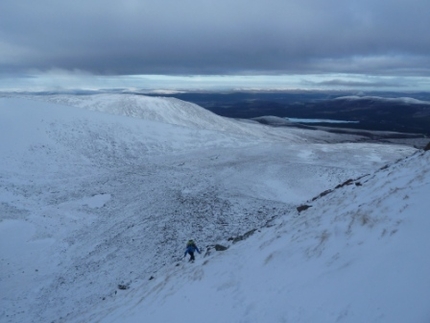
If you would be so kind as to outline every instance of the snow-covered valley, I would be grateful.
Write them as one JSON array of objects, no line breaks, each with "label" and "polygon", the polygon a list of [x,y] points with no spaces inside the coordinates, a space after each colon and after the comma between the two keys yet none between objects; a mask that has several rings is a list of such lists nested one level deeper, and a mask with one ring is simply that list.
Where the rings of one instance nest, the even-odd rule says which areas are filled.
[{"label": "snow-covered valley", "polygon": [[[429,228],[430,154],[406,146],[358,143],[358,137],[289,128],[277,128],[219,117],[195,105],[174,99],[105,94],[90,96],[54,96],[0,97],[0,256],[1,322],[398,322],[430,322],[430,262],[426,256],[430,242],[425,230]],[[193,265],[182,259],[186,241],[192,237],[203,251]],[[231,240],[251,231],[254,235],[235,244]],[[225,251],[214,251],[215,243],[228,247]],[[297,207],[305,203],[312,207],[299,213]],[[315,197],[329,189],[330,193],[311,201]],[[334,188],[350,179],[350,185]]]}]

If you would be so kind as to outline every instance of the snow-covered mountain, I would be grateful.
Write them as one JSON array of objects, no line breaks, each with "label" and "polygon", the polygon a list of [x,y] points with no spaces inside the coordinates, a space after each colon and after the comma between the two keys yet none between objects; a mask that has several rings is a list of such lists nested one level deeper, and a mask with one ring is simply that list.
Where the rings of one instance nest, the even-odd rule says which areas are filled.
[{"label": "snow-covered mountain", "polygon": [[[48,102],[111,114],[136,118],[181,126],[188,128],[219,131],[249,136],[253,137],[258,140],[263,140],[268,137],[272,141],[277,138],[283,141],[287,139],[301,142],[302,131],[291,131],[282,133],[278,131],[274,133],[271,128],[257,126],[248,124],[244,126],[242,122],[232,119],[221,117],[192,103],[172,98],[153,97],[138,95],[110,94],[100,94],[96,95],[53,95],[31,96],[23,96],[32,100],[36,99],[44,102]],[[307,136],[315,140],[321,137],[329,140],[333,140],[333,138],[324,133],[308,133]]]},{"label": "snow-covered mountain", "polygon": [[[0,200],[1,322],[163,322],[178,321],[205,322],[283,322],[332,322],[334,317],[347,322],[373,321],[394,322],[392,313],[407,312],[405,299],[421,292],[422,302],[416,302],[415,323],[428,314],[423,305],[430,289],[422,270],[428,269],[424,258],[411,262],[416,244],[410,242],[411,235],[423,249],[430,241],[421,235],[427,220],[411,211],[429,205],[422,196],[429,192],[428,156],[407,146],[354,143],[357,138],[316,131],[271,127],[222,118],[194,105],[179,100],[127,95],[68,96],[0,97]],[[184,242],[193,237],[207,255],[201,255],[194,265],[182,261]],[[312,202],[312,198],[350,179],[360,178],[360,184],[346,185]],[[412,271],[418,288],[410,288],[396,298],[392,292],[404,287]],[[395,282],[385,275],[385,270],[401,265]],[[375,288],[383,302],[367,302],[371,288]],[[231,239],[257,230],[249,239],[233,244]],[[224,253],[212,251],[216,243],[230,247]],[[296,207],[307,202],[313,207],[298,214]],[[405,247],[395,257],[383,251],[395,252],[402,243]],[[363,269],[367,274],[356,275]]]}]

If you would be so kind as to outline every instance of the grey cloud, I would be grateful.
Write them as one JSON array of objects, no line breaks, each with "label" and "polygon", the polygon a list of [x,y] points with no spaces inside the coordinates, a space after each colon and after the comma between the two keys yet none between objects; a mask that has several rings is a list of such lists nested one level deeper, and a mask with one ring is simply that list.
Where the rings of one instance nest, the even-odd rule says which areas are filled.
[{"label": "grey cloud", "polygon": [[276,0],[254,1],[237,0],[233,1],[219,0],[150,0],[142,1],[132,0],[114,1],[110,0],[64,1],[40,0],[36,2],[20,0],[2,0],[0,7],[0,71],[25,71],[29,69],[48,70],[55,68],[86,71],[97,74],[252,74],[313,73],[372,73],[385,74],[428,75],[430,68],[430,39],[427,34],[430,29],[430,2],[426,0],[364,0],[360,1],[342,0]]},{"label": "grey cloud", "polygon": [[339,79],[332,79],[325,81],[317,82],[307,81],[303,82],[303,84],[315,86],[329,87],[332,88],[334,87],[339,88],[371,88],[375,89],[380,88],[407,88],[411,86],[410,84],[406,84],[401,81],[397,80],[389,82],[385,81],[354,81]]}]

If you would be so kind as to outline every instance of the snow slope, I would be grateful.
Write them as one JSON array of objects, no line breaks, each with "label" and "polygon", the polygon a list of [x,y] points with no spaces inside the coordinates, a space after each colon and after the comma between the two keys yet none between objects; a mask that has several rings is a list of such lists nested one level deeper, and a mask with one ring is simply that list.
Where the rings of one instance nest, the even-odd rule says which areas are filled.
[{"label": "snow slope", "polygon": [[429,209],[430,183],[430,153],[421,152],[407,158],[315,201],[310,209],[299,214],[292,212],[280,218],[274,226],[260,230],[248,239],[233,246],[227,251],[200,260],[194,264],[182,264],[178,267],[172,266],[156,279],[146,282],[127,293],[120,308],[101,322],[171,322],[176,321],[199,322],[399,322],[430,322],[430,260],[427,256],[430,245],[428,230],[430,223]]},{"label": "snow slope", "polygon": [[[348,143],[349,137],[311,131],[273,128],[221,118],[195,106],[189,111],[186,103],[160,98],[104,95],[100,96],[16,97],[0,97],[0,256],[1,322],[96,322],[101,320],[122,321],[122,308],[128,304],[136,304],[137,314],[145,316],[138,304],[144,295],[155,301],[151,313],[164,310],[148,282],[149,277],[175,277],[170,288],[177,291],[187,280],[182,278],[194,267],[174,267],[182,255],[184,242],[192,236],[203,248],[277,221],[287,221],[298,205],[345,180],[373,172],[385,164],[412,154],[416,149],[403,146]],[[246,242],[231,247],[224,256],[233,252]],[[168,292],[161,283],[159,295],[166,296]],[[118,290],[118,284],[130,286],[128,290]],[[269,292],[266,302],[274,302]]]},{"label": "snow slope", "polygon": [[339,137],[326,132],[319,131],[309,132],[304,132],[298,129],[292,129],[288,131],[280,130],[275,130],[270,127],[262,127],[257,124],[244,123],[240,121],[219,116],[192,103],[172,98],[151,97],[139,95],[109,94],[100,94],[98,95],[58,95],[26,96],[33,100],[37,99],[43,101],[57,103],[89,110],[98,111],[106,113],[137,118],[182,126],[189,128],[212,130],[245,135],[260,141],[266,139],[271,141],[276,140],[284,141],[289,140],[297,142],[304,142],[303,137],[316,141],[322,142],[339,140],[343,141],[350,140],[357,140],[357,136],[349,136]]}]

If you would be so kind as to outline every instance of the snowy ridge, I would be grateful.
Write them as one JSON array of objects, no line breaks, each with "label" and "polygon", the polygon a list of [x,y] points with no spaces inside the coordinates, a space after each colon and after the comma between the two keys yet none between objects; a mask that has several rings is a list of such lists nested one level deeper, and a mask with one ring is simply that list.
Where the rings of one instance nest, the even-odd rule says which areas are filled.
[{"label": "snowy ridge", "polygon": [[[192,236],[202,248],[217,243],[228,243],[227,238],[240,236],[251,230],[292,220],[298,205],[350,178],[356,178],[413,153],[415,149],[403,146],[355,143],[322,144],[316,133],[303,130],[299,132],[244,123],[239,125],[254,135],[185,126],[91,110],[91,105],[84,109],[69,105],[18,98],[0,98],[0,268],[1,302],[0,321],[9,323],[46,322],[99,322],[103,320],[121,322],[122,313],[129,305],[138,307],[143,297],[153,301],[150,313],[158,313],[167,309],[160,305],[177,299],[167,297],[166,285],[174,291],[189,283],[188,274],[199,279],[198,267],[175,266],[182,256],[184,242]],[[212,281],[220,292],[216,297],[229,298],[239,295],[228,286],[236,286],[237,277],[230,283],[224,280],[223,287]],[[224,255],[236,255],[244,265],[248,258],[239,258],[248,240],[230,248]],[[210,270],[224,270],[212,265],[223,258],[213,253],[207,258],[198,258],[197,266],[209,259]],[[255,300],[238,298],[236,315],[245,317],[242,311]],[[267,234],[276,241],[277,232],[270,228]],[[327,136],[323,140],[342,140],[342,136]],[[302,240],[312,244],[314,237],[301,236]],[[229,264],[220,262],[227,269],[222,276],[229,277]],[[109,101],[110,95],[101,99],[103,107]],[[118,284],[129,286],[127,290],[118,290]],[[189,317],[188,311],[175,322]],[[174,117],[163,109],[166,119]],[[263,302],[276,303],[270,296]],[[199,288],[211,290],[210,286],[203,284]],[[221,316],[220,321],[232,321]],[[305,212],[314,212],[315,206]],[[158,294],[164,302],[157,301]]]},{"label": "snowy ridge", "polygon": [[256,123],[251,123],[223,117],[217,115],[195,104],[173,98],[157,97],[152,97],[140,95],[124,94],[100,94],[96,95],[58,95],[26,96],[32,100],[39,100],[111,114],[136,118],[181,126],[188,128],[210,130],[253,137],[256,140],[278,140],[282,141],[289,140],[292,142],[304,142],[309,139],[315,142],[322,142],[338,140],[338,141],[355,140],[357,136],[340,136],[321,131],[305,132],[298,129],[288,129],[290,130],[279,129],[275,130],[270,127],[266,127]]},{"label": "snowy ridge", "polygon": [[[48,164],[52,172],[60,165],[64,171],[67,164],[73,172],[74,165],[82,165],[93,166],[98,164],[108,166],[113,166],[125,164],[139,163],[149,155],[170,152],[221,146],[227,147],[232,144],[236,147],[239,141],[245,146],[252,144],[253,140],[242,135],[225,134],[202,129],[197,131],[193,128],[172,126],[168,124],[124,116],[125,109],[118,110],[120,115],[116,116],[109,113],[101,114],[91,110],[97,110],[98,105],[91,109],[88,100],[82,100],[88,105],[88,109],[79,110],[74,107],[25,99],[5,98],[0,99],[1,128],[4,134],[0,147],[3,168],[22,166],[19,170],[37,171],[31,167],[44,169]],[[169,115],[170,111],[164,111],[165,119],[174,119],[176,114]],[[104,98],[103,102],[110,102]]]},{"label": "snowy ridge", "polygon": [[232,122],[224,118],[218,116],[194,104],[173,98],[152,97],[140,95],[114,94],[100,94],[96,95],[84,95],[80,96],[66,95],[60,95],[42,96],[43,99],[52,102],[78,107],[85,109],[119,115],[172,124],[189,127],[201,128],[209,130],[221,130],[227,127],[232,126]]}]

